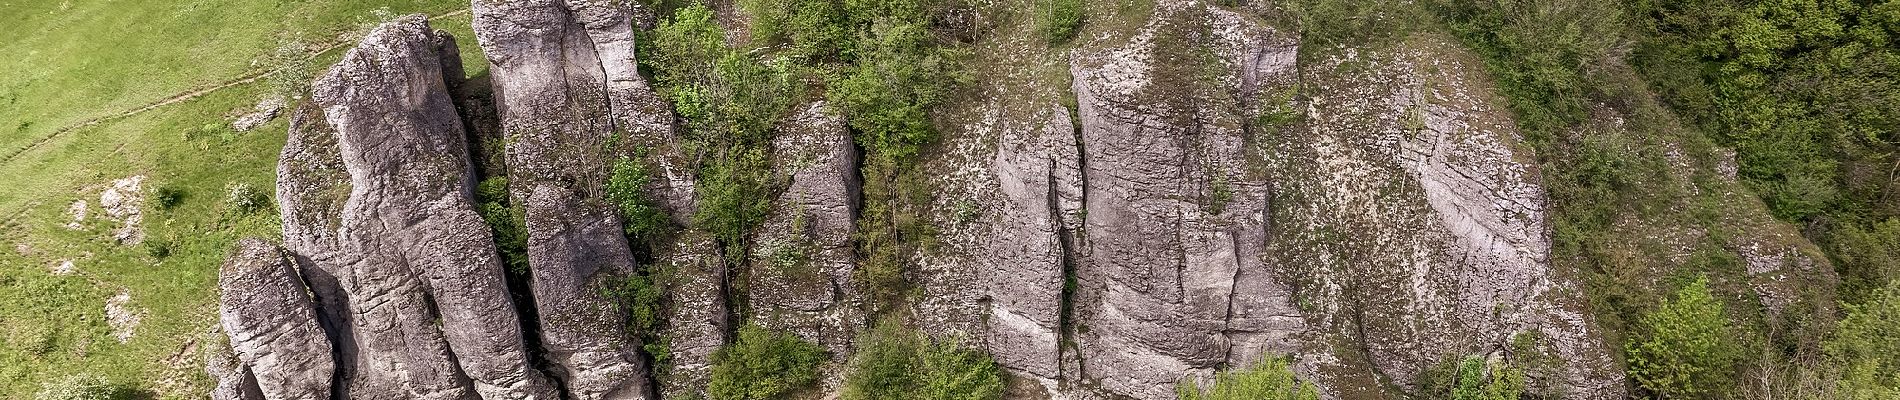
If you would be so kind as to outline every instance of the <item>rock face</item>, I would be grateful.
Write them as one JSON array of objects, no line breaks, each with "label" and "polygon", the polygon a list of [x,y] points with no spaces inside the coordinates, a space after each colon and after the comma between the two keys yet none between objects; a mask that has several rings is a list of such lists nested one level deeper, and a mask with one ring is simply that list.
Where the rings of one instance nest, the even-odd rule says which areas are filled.
[{"label": "rock face", "polygon": [[826,348],[837,362],[849,357],[857,333],[863,329],[862,298],[852,281],[856,260],[853,240],[860,187],[857,171],[858,156],[843,121],[821,102],[804,107],[782,125],[775,141],[774,163],[789,182],[773,203],[773,211],[755,234],[752,264],[747,275],[748,300],[752,306],[750,320],[763,327],[793,332]]},{"label": "rock face", "polygon": [[553,385],[530,365],[518,318],[506,291],[492,236],[471,206],[465,133],[445,87],[445,74],[460,75],[461,71],[443,71],[444,57],[457,57],[448,35],[430,30],[421,15],[404,17],[377,28],[313,85],[313,100],[293,116],[291,136],[278,169],[287,247],[300,256],[312,291],[318,298],[343,371],[336,395],[357,398],[407,397],[428,398],[553,398]]},{"label": "rock face", "polygon": [[1288,336],[1304,328],[1300,312],[1292,306],[1291,292],[1258,257],[1266,245],[1265,216],[1269,181],[1250,167],[1251,149],[1244,106],[1265,91],[1284,91],[1292,81],[1297,41],[1229,11],[1190,4],[1160,4],[1154,20],[1124,45],[1077,54],[1073,63],[1085,166],[1087,214],[1075,314],[1088,329],[1078,333],[1079,358],[1086,377],[1111,392],[1146,399],[1172,398],[1174,382],[1188,372],[1206,373],[1230,365],[1246,365],[1265,352],[1290,353]]},{"label": "rock face", "polygon": [[661,398],[707,398],[706,390],[712,366],[712,354],[728,341],[727,334],[730,330],[730,312],[727,307],[726,266],[720,255],[717,241],[705,233],[688,232],[673,241],[670,248],[661,251],[656,262],[667,272],[666,300],[669,305],[661,335],[669,340],[668,347],[672,354],[671,364],[658,374]]},{"label": "rock face", "polygon": [[223,374],[233,384],[221,384],[235,398],[245,398],[241,393],[252,386],[262,398],[326,400],[330,398],[335,365],[331,345],[317,321],[315,304],[306,291],[293,260],[278,246],[256,239],[246,239],[239,243],[235,254],[228,258],[220,272],[220,311],[223,328],[231,338],[231,345],[241,363]]},{"label": "rock face", "polygon": [[1065,307],[1069,298],[1067,277],[1075,268],[1084,187],[1081,178],[1081,150],[1071,112],[1066,108],[1051,103],[1019,121],[1012,121],[994,129],[997,143],[993,152],[982,152],[973,160],[990,166],[984,180],[995,191],[979,197],[994,199],[995,203],[965,209],[984,209],[983,216],[965,215],[960,218],[983,220],[969,227],[976,231],[968,243],[974,255],[970,282],[982,296],[977,302],[985,308],[974,311],[988,316],[973,330],[982,334],[989,350],[1000,365],[1052,383],[1065,376],[1062,371]]},{"label": "rock face", "polygon": [[[988,72],[983,104],[949,118],[972,122],[951,133],[948,161],[931,167],[945,182],[935,221],[946,229],[947,254],[926,257],[918,318],[933,331],[976,335],[1000,364],[1058,397],[1172,399],[1174,383],[1278,356],[1296,357],[1295,370],[1334,398],[1402,398],[1424,369],[1464,356],[1566,360],[1527,372],[1540,393],[1602,399],[1624,392],[1614,362],[1584,311],[1573,274],[1551,268],[1542,188],[1508,115],[1502,112],[1467,55],[1437,42],[1404,45],[1413,53],[1381,56],[1369,72],[1335,67],[1343,61],[1296,68],[1299,40],[1238,12],[1197,2],[1159,1],[1144,27],[1088,38],[1066,61],[1077,106],[1073,114],[1058,105],[1021,104],[1022,99],[1060,98],[1013,87],[1050,83],[1009,69]],[[1031,60],[1002,43],[1000,60]]]},{"label": "rock face", "polygon": [[1359,349],[1331,346],[1336,357],[1311,364],[1341,397],[1370,396],[1380,390],[1374,382],[1410,387],[1425,368],[1469,355],[1509,357],[1517,361],[1551,355],[1566,361],[1555,370],[1531,371],[1535,385],[1571,398],[1612,398],[1624,393],[1618,371],[1584,311],[1574,275],[1552,269],[1542,187],[1513,123],[1486,83],[1470,78],[1482,76],[1471,56],[1445,44],[1448,38],[1415,38],[1399,51],[1361,53],[1351,50],[1306,70],[1311,97],[1306,128],[1277,136],[1274,169],[1280,178],[1270,232],[1276,239],[1266,252],[1268,260],[1291,277],[1302,302],[1310,305],[1314,327],[1337,343],[1342,340]]},{"label": "rock face", "polygon": [[[941,182],[933,222],[945,230],[943,246],[915,256],[913,322],[933,335],[972,339],[1008,370],[1059,398],[1173,399],[1175,384],[1278,356],[1294,356],[1296,372],[1333,398],[1400,398],[1429,367],[1468,356],[1565,361],[1527,371],[1538,394],[1591,400],[1626,393],[1570,273],[1552,268],[1543,191],[1513,123],[1465,53],[1430,37],[1386,50],[1338,49],[1332,57],[1296,66],[1300,41],[1254,17],[1203,2],[1159,1],[1144,24],[1082,40],[1069,58],[1048,57],[1028,72],[1006,72],[947,137],[943,160],[926,160]],[[649,17],[631,3],[569,0],[476,0],[474,27],[491,69],[512,201],[524,215],[532,308],[512,303],[490,229],[473,209],[466,127],[446,89],[463,84],[454,42],[415,15],[380,26],[315,85],[313,101],[293,111],[290,136],[278,168],[286,252],[249,240],[224,270],[224,319],[238,363],[214,364],[221,398],[515,398],[640,399],[704,397],[714,354],[742,321],[797,334],[830,350],[825,390],[834,390],[867,319],[853,241],[861,193],[857,150],[844,121],[821,102],[797,108],[775,132],[773,163],[785,186],[746,249],[728,249],[690,224],[695,200],[691,167],[670,111],[636,70],[633,30]],[[629,243],[619,211],[600,190],[624,156],[656,173],[646,193],[687,229],[662,243]],[[626,298],[617,294],[645,260],[666,292],[659,332],[631,332]],[[1750,272],[1765,279],[1815,267],[1777,265],[1793,249],[1748,246]],[[671,361],[649,367],[641,337],[664,337]],[[1763,285],[1761,297],[1776,301],[1787,291]],[[1791,300],[1765,302],[1770,308],[1799,306]]]},{"label": "rock face", "polygon": [[216,383],[208,397],[212,400],[264,400],[265,398],[258,386],[255,376],[244,366],[228,345],[210,347],[208,354],[204,355],[206,364],[205,371]]},{"label": "rock face", "polygon": [[[672,138],[672,115],[636,71],[632,17],[635,11],[627,2],[505,1],[474,1],[474,29],[492,68],[511,179],[511,196],[524,210],[529,233],[527,254],[533,277],[533,294],[539,314],[543,345],[573,397],[584,399],[639,399],[651,396],[639,338],[626,332],[627,318],[621,300],[605,296],[603,288],[621,284],[633,271],[635,261],[618,213],[595,188],[602,187],[617,156],[634,143]],[[675,210],[686,208],[676,202],[690,202],[690,193],[690,185],[677,190],[660,190],[661,198]]]}]

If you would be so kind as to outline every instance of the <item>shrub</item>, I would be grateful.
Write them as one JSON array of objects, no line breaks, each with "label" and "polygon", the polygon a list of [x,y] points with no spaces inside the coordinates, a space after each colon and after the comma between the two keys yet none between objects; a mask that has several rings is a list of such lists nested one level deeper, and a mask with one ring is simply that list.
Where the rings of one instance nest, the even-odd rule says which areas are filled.
[{"label": "shrub", "polygon": [[248,215],[269,207],[270,203],[268,195],[248,183],[239,182],[231,184],[227,188],[224,203],[228,211]]},{"label": "shrub", "polygon": [[1457,361],[1450,361],[1421,374],[1419,388],[1421,397],[1457,400],[1517,400],[1524,391],[1524,374],[1521,369],[1510,365],[1489,363],[1483,357],[1467,356]]},{"label": "shrub", "polygon": [[1075,37],[1084,21],[1085,15],[1085,4],[1080,0],[1048,0],[1049,9],[1044,15],[1042,26],[1043,32],[1051,45],[1057,45],[1068,42]]},{"label": "shrub", "polygon": [[1889,282],[1900,280],[1900,239],[1900,218],[1894,218],[1878,224],[1867,226],[1850,225],[1831,233],[1826,242],[1835,256],[1836,269],[1842,280],[1840,292],[1843,301],[1850,303],[1860,303],[1863,298]]},{"label": "shrub", "polygon": [[1742,354],[1722,304],[1710,294],[1707,279],[1702,278],[1677,291],[1673,297],[1640,319],[1634,339],[1625,345],[1630,375],[1645,389],[1661,398],[1696,398],[1707,395],[1719,396],[1731,387],[1733,367]]},{"label": "shrub", "polygon": [[956,340],[937,341],[929,339],[893,320],[885,320],[859,340],[860,346],[850,365],[841,398],[849,400],[915,399],[920,400],[986,400],[1001,399],[1004,388],[1001,371],[988,354],[964,347]]},{"label": "shrub", "polygon": [[652,371],[655,381],[667,381],[672,371],[673,366],[672,362],[673,354],[670,348],[670,338],[659,335],[652,335],[643,344],[642,349],[653,361]]},{"label": "shrub", "polygon": [[1841,321],[1838,331],[1825,343],[1825,350],[1831,360],[1846,369],[1838,385],[1837,399],[1887,399],[1900,398],[1900,280],[1894,280],[1882,290],[1875,290],[1865,305],[1847,305],[1848,317]]},{"label": "shrub", "polygon": [[777,399],[809,387],[818,379],[818,365],[825,360],[825,353],[821,348],[792,334],[769,331],[755,325],[747,325],[739,330],[739,337],[733,344],[714,352],[709,392],[714,400],[754,400]]},{"label": "shrub", "polygon": [[933,191],[926,179],[910,169],[923,147],[935,141],[936,135],[929,112],[948,98],[967,77],[954,67],[956,52],[939,46],[930,30],[927,10],[935,5],[914,0],[885,2],[866,0],[848,0],[846,9],[859,34],[850,64],[828,81],[826,97],[843,113],[853,130],[854,140],[864,149],[865,159],[862,167],[864,208],[859,223],[858,245],[865,256],[857,277],[862,287],[872,288],[873,308],[891,307],[901,302],[908,287],[904,272],[908,256],[929,239],[931,229],[925,214]]},{"label": "shrub", "polygon": [[526,276],[530,271],[526,254],[527,236],[522,208],[511,205],[508,189],[508,178],[499,176],[485,179],[477,185],[475,194],[476,210],[491,229],[503,265],[510,272],[518,276]]},{"label": "shrub", "polygon": [[694,216],[694,222],[696,226],[712,234],[725,244],[729,257],[740,258],[737,252],[749,247],[745,241],[748,233],[764,221],[771,208],[772,174],[764,149],[753,149],[748,151],[730,155],[731,159],[718,160],[703,168],[700,182],[696,186],[700,200],[700,208]]},{"label": "shrub", "polygon": [[73,375],[68,375],[57,380],[43,384],[41,390],[35,394],[34,400],[112,400],[124,397],[121,388],[98,376],[84,373]]},{"label": "shrub", "polygon": [[954,73],[950,54],[936,49],[926,25],[880,22],[871,27],[869,33],[857,46],[858,63],[846,71],[842,79],[832,82],[827,91],[828,99],[843,110],[851,126],[857,130],[856,140],[873,156],[891,160],[911,160],[922,146],[935,140],[936,133],[928,116],[928,111],[948,98],[959,75]]},{"label": "shrub", "polygon": [[739,2],[741,10],[747,14],[750,22],[752,40],[758,44],[790,44],[789,56],[796,58],[823,58],[845,54],[851,44],[852,34],[840,3],[835,0],[743,0]]},{"label": "shrub", "polygon": [[145,240],[142,244],[150,256],[157,259],[163,259],[169,257],[173,252],[175,245],[170,239],[156,238]]},{"label": "shrub", "polygon": [[185,196],[185,192],[181,189],[177,187],[167,185],[157,188],[152,197],[154,204],[158,210],[164,211],[168,211],[174,208],[182,202]]},{"label": "shrub", "polygon": [[1176,390],[1179,400],[1315,400],[1319,398],[1317,390],[1311,383],[1299,381],[1294,375],[1286,358],[1273,357],[1264,359],[1249,368],[1237,371],[1225,371],[1217,373],[1211,385],[1204,387],[1196,384],[1190,380],[1183,380],[1177,384]]},{"label": "shrub", "polygon": [[1413,25],[1416,12],[1409,1],[1387,0],[1294,0],[1283,2],[1276,2],[1294,24],[1302,36],[1303,46],[1322,48],[1340,45],[1381,41],[1400,36]]},{"label": "shrub", "polygon": [[1651,38],[1637,48],[1638,67],[1676,104],[1724,144],[1735,147],[1741,178],[1759,193],[1778,217],[1799,222],[1830,214],[1860,217],[1872,212],[1891,216],[1900,211],[1900,203],[1889,200],[1895,181],[1886,173],[1853,173],[1854,169],[1888,171],[1900,141],[1895,129],[1900,119],[1900,78],[1890,73],[1900,62],[1893,5],[1868,7],[1879,2],[1823,1],[1766,2],[1714,0],[1691,2],[1643,2],[1636,5],[1651,29]]},{"label": "shrub", "polygon": [[625,234],[635,243],[645,243],[652,245],[669,230],[670,222],[664,211],[653,202],[645,192],[651,181],[650,175],[646,166],[628,157],[621,157],[612,165],[605,191],[606,198],[612,203],[624,221]]},{"label": "shrub", "polygon": [[655,268],[643,274],[632,274],[624,278],[618,286],[609,286],[604,289],[604,297],[614,299],[626,308],[630,331],[650,339],[658,338],[653,333],[657,332],[664,315],[662,305],[665,298],[666,282],[670,275],[668,270]]},{"label": "shrub", "polygon": [[646,59],[654,68],[661,95],[669,99],[685,122],[685,148],[696,154],[700,203],[693,223],[721,240],[731,259],[748,247],[743,239],[764,219],[774,187],[767,153],[774,125],[786,114],[795,99],[793,76],[784,58],[770,64],[755,61],[749,53],[725,45],[725,31],[714,20],[712,10],[697,4],[678,10],[673,18],[654,31]]}]

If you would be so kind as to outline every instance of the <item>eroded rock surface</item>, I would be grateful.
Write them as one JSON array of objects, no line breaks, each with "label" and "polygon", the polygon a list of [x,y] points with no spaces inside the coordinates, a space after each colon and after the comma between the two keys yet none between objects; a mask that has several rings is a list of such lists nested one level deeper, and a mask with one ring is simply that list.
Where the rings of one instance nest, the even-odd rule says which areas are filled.
[{"label": "eroded rock surface", "polygon": [[1075,313],[1087,329],[1076,334],[1084,378],[1113,393],[1144,399],[1171,399],[1173,384],[1185,374],[1205,374],[1228,365],[1246,365],[1259,356],[1294,352],[1289,336],[1301,332],[1304,323],[1288,289],[1262,261],[1269,180],[1249,165],[1255,156],[1244,121],[1252,113],[1244,107],[1265,90],[1282,91],[1292,82],[1297,42],[1289,36],[1227,10],[1191,3],[1158,3],[1153,21],[1124,44],[1078,53],[1072,63],[1086,169],[1086,215]]},{"label": "eroded rock surface", "polygon": [[309,295],[292,259],[278,246],[256,238],[240,241],[234,254],[227,259],[220,272],[220,320],[240,363],[221,368],[219,391],[229,398],[255,398],[243,394],[253,389],[265,399],[330,400],[335,365],[331,345],[317,321],[314,302]]},{"label": "eroded rock surface", "polygon": [[[105,218],[118,222],[120,226],[113,230],[112,237],[121,244],[138,244],[144,237],[142,228],[144,196],[143,185],[145,178],[143,174],[115,180],[100,193],[99,206],[104,210]],[[83,218],[83,212],[75,215],[75,223]]]},{"label": "eroded rock surface", "polygon": [[774,144],[774,161],[779,172],[790,179],[786,189],[773,201],[773,210],[752,238],[756,245],[746,279],[752,320],[760,326],[795,333],[826,348],[835,361],[844,361],[851,353],[852,345],[865,320],[861,310],[863,299],[853,282],[856,260],[853,238],[859,190],[858,157],[845,123],[821,102],[806,106],[782,124]]},{"label": "eroded rock surface", "polygon": [[1331,355],[1308,363],[1333,394],[1348,398],[1390,396],[1381,385],[1411,388],[1420,373],[1436,365],[1472,355],[1526,360],[1548,355],[1564,360],[1561,366],[1531,368],[1533,386],[1570,398],[1612,398],[1623,393],[1622,380],[1585,310],[1574,274],[1552,269],[1544,195],[1530,153],[1472,57],[1438,37],[1420,37],[1395,50],[1367,52],[1349,48],[1304,70],[1309,95],[1305,126],[1277,130],[1269,169],[1278,177],[1270,233],[1275,239],[1265,253],[1269,262],[1292,279],[1316,329],[1325,333]]},{"label": "eroded rock surface", "polygon": [[553,398],[553,385],[530,365],[517,314],[505,288],[492,237],[471,204],[465,132],[446,90],[444,74],[461,75],[461,71],[444,71],[442,57],[456,57],[451,38],[428,27],[424,16],[406,16],[377,28],[313,85],[313,101],[293,115],[291,135],[278,169],[287,247],[298,255],[336,347],[344,381],[338,384],[338,396],[358,398],[406,397],[456,399],[478,396],[489,398]]},{"label": "eroded rock surface", "polygon": [[732,331],[727,303],[726,265],[721,256],[717,241],[705,233],[686,232],[658,255],[659,268],[666,271],[668,312],[661,334],[669,340],[668,347],[672,353],[671,365],[659,377],[661,398],[708,398],[706,391],[712,367],[712,354],[728,341],[727,333]]},{"label": "eroded rock surface", "polygon": [[266,400],[259,388],[255,378],[248,369],[243,367],[241,362],[228,345],[211,346],[207,354],[203,355],[205,359],[205,372],[216,382],[208,397],[212,400]]},{"label": "eroded rock surface", "polygon": [[[1624,393],[1621,378],[1586,313],[1572,274],[1552,269],[1543,195],[1528,151],[1465,54],[1440,42],[1415,43],[1376,55],[1343,48],[1338,56],[1296,69],[1297,38],[1231,8],[1174,0],[1158,2],[1145,26],[1081,38],[1070,56],[1043,59],[1051,73],[1028,72],[992,83],[939,153],[934,222],[946,232],[942,249],[917,253],[906,278],[917,283],[913,322],[932,335],[982,346],[1005,368],[1059,398],[1173,399],[1176,382],[1282,355],[1297,356],[1296,371],[1333,398],[1393,398],[1412,388],[1422,370],[1459,357],[1517,358],[1527,351],[1565,361],[1529,374],[1538,393],[1597,399]],[[627,2],[477,0],[474,28],[490,62],[513,202],[524,210],[536,329],[550,378],[533,367],[486,225],[471,209],[465,127],[442,86],[461,85],[452,42],[412,16],[380,28],[316,85],[315,102],[293,111],[291,136],[279,168],[286,245],[316,301],[314,318],[335,350],[339,397],[651,399],[704,396],[714,353],[742,321],[798,334],[831,350],[826,389],[831,390],[865,323],[853,245],[860,187],[856,149],[842,120],[820,103],[798,108],[775,133],[773,163],[786,184],[748,249],[729,249],[692,227],[693,175],[669,110],[635,69],[635,33],[646,12]],[[655,178],[646,193],[687,229],[661,243],[628,243],[619,213],[600,190],[621,157],[638,157]],[[666,294],[660,332],[631,332],[621,288],[649,254]],[[1787,247],[1747,246],[1750,273],[1769,279],[1813,265],[1786,265]],[[665,337],[671,364],[646,366],[640,336]],[[268,383],[267,371],[234,369],[219,375],[240,387],[248,373]],[[1761,287],[1766,307],[1792,307],[1778,287]]]},{"label": "eroded rock surface", "polygon": [[[654,141],[671,142],[673,116],[636,71],[633,28],[635,11],[628,1],[504,1],[480,0],[473,2],[474,28],[492,69],[511,180],[510,195],[524,210],[529,235],[527,252],[544,348],[573,396],[583,399],[639,399],[651,396],[639,338],[628,332],[626,310],[601,289],[622,283],[633,271],[635,261],[619,215],[596,188],[606,183],[610,167],[629,146]],[[690,185],[680,185],[677,190],[659,190],[660,197],[673,211],[690,208]]]}]

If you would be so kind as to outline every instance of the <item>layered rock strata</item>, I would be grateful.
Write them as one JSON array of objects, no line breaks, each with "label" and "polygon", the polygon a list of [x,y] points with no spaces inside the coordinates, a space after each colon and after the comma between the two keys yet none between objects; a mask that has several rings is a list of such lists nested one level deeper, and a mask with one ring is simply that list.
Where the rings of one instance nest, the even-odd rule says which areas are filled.
[{"label": "layered rock strata", "polygon": [[1246,127],[1251,110],[1244,108],[1263,91],[1284,91],[1292,83],[1297,42],[1289,36],[1230,11],[1193,4],[1158,4],[1154,20],[1125,44],[1077,54],[1072,63],[1084,154],[1087,209],[1075,312],[1079,322],[1090,328],[1077,334],[1082,371],[1108,391],[1145,399],[1171,398],[1171,386],[1186,373],[1205,373],[1232,365],[1246,365],[1262,354],[1295,352],[1288,337],[1304,329],[1303,314],[1293,307],[1291,292],[1258,257],[1266,245],[1268,178],[1249,166],[1258,155]]},{"label": "layered rock strata", "polygon": [[1381,394],[1383,385],[1412,386],[1420,374],[1436,365],[1472,355],[1521,361],[1552,358],[1566,360],[1554,370],[1530,371],[1539,388],[1571,398],[1612,398],[1624,391],[1610,354],[1584,311],[1575,276],[1552,268],[1543,188],[1513,123],[1471,59],[1439,37],[1412,38],[1402,51],[1344,51],[1307,69],[1306,125],[1276,139],[1273,169],[1280,177],[1270,232],[1276,239],[1264,254],[1299,287],[1299,300],[1312,312],[1311,322],[1334,341],[1331,357],[1310,363],[1338,396],[1351,397]]},{"label": "layered rock strata", "polygon": [[[968,338],[1013,373],[1041,383],[1047,394],[1077,398],[1172,399],[1176,383],[1285,354],[1331,398],[1390,398],[1433,365],[1467,356],[1566,360],[1529,374],[1539,393],[1601,399],[1625,392],[1610,355],[1583,310],[1572,274],[1552,267],[1542,191],[1529,152],[1464,53],[1429,39],[1394,50],[1341,49],[1296,68],[1299,40],[1251,15],[1200,2],[1161,1],[1140,27],[1087,38],[1051,67],[1074,78],[1066,85],[1028,77],[1043,88],[999,88],[971,113],[982,120],[947,132],[941,183],[935,222],[946,230],[944,248],[915,255],[908,278],[919,283],[913,321],[935,336]],[[444,86],[462,85],[453,42],[413,16],[380,27],[317,83],[314,101],[296,110],[279,170],[289,276],[265,269],[227,272],[229,297],[277,293],[227,312],[239,364],[219,370],[225,396],[309,397],[370,398],[682,398],[705,394],[714,355],[741,321],[797,334],[831,351],[826,378],[836,378],[866,322],[853,241],[860,186],[856,150],[844,121],[819,103],[797,108],[775,133],[773,163],[785,186],[747,249],[725,249],[709,235],[689,228],[663,242],[629,243],[618,211],[602,191],[616,162],[642,162],[654,175],[646,193],[682,226],[694,212],[692,169],[669,110],[638,73],[633,48],[643,10],[626,2],[478,0],[473,10],[477,36],[490,62],[513,202],[524,212],[534,321],[522,321],[510,300],[489,230],[471,206],[466,130]],[[613,293],[643,269],[664,280],[666,312],[658,332],[630,332],[626,300]],[[335,382],[286,373],[281,362],[255,356],[278,351],[315,364],[320,353],[334,355]],[[662,371],[646,364],[641,336],[663,337],[671,359]],[[269,304],[292,308],[307,283],[306,316],[258,314]],[[253,340],[265,328],[303,332],[265,345]]]}]

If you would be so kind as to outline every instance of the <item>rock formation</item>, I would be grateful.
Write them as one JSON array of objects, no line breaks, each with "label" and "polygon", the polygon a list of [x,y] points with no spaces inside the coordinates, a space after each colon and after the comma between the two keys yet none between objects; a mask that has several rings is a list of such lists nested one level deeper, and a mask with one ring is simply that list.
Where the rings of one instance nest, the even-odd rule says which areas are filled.
[{"label": "rock formation", "polygon": [[[611,166],[629,145],[672,140],[672,115],[636,71],[633,28],[634,8],[624,1],[572,2],[552,0],[506,1],[474,1],[474,29],[492,68],[511,181],[511,197],[524,208],[528,240],[527,254],[544,348],[573,396],[583,399],[639,399],[651,396],[639,338],[628,331],[623,299],[610,298],[604,289],[621,283],[634,272],[635,262],[618,213],[596,189],[606,182]],[[690,184],[657,193],[677,216],[690,202]]]},{"label": "rock formation", "polygon": [[[1379,382],[1409,387],[1424,369],[1468,355],[1490,356],[1522,351],[1552,354],[1567,361],[1560,371],[1532,371],[1544,385],[1571,398],[1610,398],[1622,393],[1621,378],[1608,369],[1611,355],[1582,309],[1573,275],[1551,269],[1543,189],[1511,119],[1464,54],[1446,46],[1442,37],[1415,38],[1401,51],[1360,52],[1350,49],[1309,69],[1302,81],[1310,83],[1306,126],[1274,142],[1280,182],[1270,232],[1276,239],[1266,253],[1270,262],[1287,274],[1314,316],[1309,318],[1326,337],[1346,340],[1358,347],[1331,345],[1335,357],[1312,364],[1331,384],[1333,392],[1346,398],[1381,392]],[[1363,68],[1338,68],[1349,61]]]},{"label": "rock formation", "polygon": [[377,28],[313,85],[314,98],[293,116],[292,132],[279,167],[279,190],[287,247],[299,256],[337,350],[342,380],[337,386],[338,396],[358,398],[404,397],[437,398],[553,398],[553,386],[531,366],[518,318],[505,288],[492,237],[471,204],[465,132],[446,90],[444,75],[460,76],[461,71],[443,71],[445,57],[458,57],[450,37],[429,29],[423,16],[407,16]]},{"label": "rock formation", "polygon": [[244,392],[255,391],[258,397],[273,399],[325,400],[330,398],[335,365],[331,345],[317,321],[314,303],[310,297],[292,259],[278,246],[256,239],[246,239],[239,243],[236,253],[228,258],[220,272],[220,318],[239,363],[223,370],[220,386],[229,398],[245,398]]},{"label": "rock formation", "polygon": [[731,316],[727,306],[727,268],[720,254],[717,241],[705,233],[688,232],[675,239],[669,247],[659,252],[657,264],[666,272],[666,301],[670,305],[660,334],[669,340],[668,347],[672,358],[670,366],[660,374],[660,398],[705,398],[712,366],[712,355],[727,342]]},{"label": "rock formation", "polygon": [[950,162],[934,166],[947,182],[936,221],[949,229],[947,256],[925,260],[927,286],[918,317],[937,329],[978,335],[1001,366],[1039,381],[1051,394],[1171,399],[1175,382],[1277,356],[1293,356],[1301,376],[1315,380],[1330,398],[1387,398],[1428,367],[1469,355],[1556,358],[1570,361],[1531,374],[1538,391],[1601,399],[1623,391],[1609,352],[1580,305],[1573,274],[1551,268],[1541,187],[1512,123],[1466,61],[1470,57],[1441,45],[1407,44],[1425,52],[1380,56],[1375,75],[1351,76],[1329,63],[1296,69],[1299,40],[1240,12],[1194,2],[1160,1],[1143,27],[1089,39],[1069,57],[1077,124],[1061,106],[1012,103],[996,99],[1060,98],[1014,87],[1051,83],[1008,70],[997,72],[982,104],[958,118],[975,121],[949,138]]},{"label": "rock formation", "polygon": [[845,122],[821,101],[801,108],[782,124],[774,143],[773,163],[789,183],[773,202],[773,211],[754,234],[751,265],[747,272],[747,300],[751,305],[750,320],[765,328],[791,332],[826,348],[836,363],[847,361],[858,333],[864,329],[863,299],[853,280],[856,263],[854,243],[859,196],[858,156]]},{"label": "rock formation", "polygon": [[[929,333],[983,347],[1004,369],[1057,398],[1173,399],[1176,383],[1284,355],[1329,398],[1397,398],[1433,366],[1467,357],[1563,359],[1527,373],[1539,395],[1598,400],[1627,393],[1611,352],[1585,310],[1574,272],[1553,266],[1545,195],[1530,152],[1471,56],[1437,36],[1410,37],[1404,46],[1303,51],[1296,35],[1239,10],[1194,1],[1164,0],[1127,29],[1078,39],[1072,52],[994,70],[980,100],[959,104],[925,166],[938,186],[931,223],[943,230],[942,245],[913,256],[906,277],[919,285],[906,314]],[[821,101],[797,107],[773,133],[772,162],[782,187],[748,249],[730,249],[693,227],[694,172],[670,110],[636,69],[635,28],[652,25],[647,11],[625,1],[475,0],[474,28],[491,68],[511,199],[526,218],[529,304],[513,304],[489,229],[471,206],[467,130],[445,88],[463,84],[453,42],[413,15],[379,27],[317,83],[313,101],[294,110],[278,173],[286,252],[249,240],[226,267],[224,320],[239,362],[214,368],[221,398],[485,398],[669,399],[705,396],[714,354],[742,322],[793,333],[829,350],[823,391],[832,392],[870,317],[857,279],[856,223],[862,200],[858,153],[844,118]],[[641,162],[655,176],[645,192],[684,229],[663,241],[630,244],[619,211],[602,191],[616,162]],[[1766,241],[1742,246],[1767,308],[1799,305],[1792,289],[1773,285],[1782,275],[1818,275],[1797,249]],[[645,270],[666,290],[656,333],[629,330],[628,300],[614,293]],[[661,337],[669,363],[650,366],[641,337]],[[1041,42],[1000,44],[1004,51],[1048,52]]]},{"label": "rock formation", "polygon": [[264,396],[261,392],[255,377],[248,369],[244,367],[227,342],[220,341],[220,345],[208,347],[208,354],[204,354],[205,362],[205,372],[216,382],[208,396],[212,400],[265,400]]},{"label": "rock formation", "polygon": [[1287,337],[1303,325],[1287,289],[1258,257],[1266,244],[1267,178],[1249,168],[1250,151],[1243,104],[1263,90],[1283,91],[1291,83],[1297,43],[1284,34],[1221,9],[1171,3],[1157,6],[1155,19],[1125,45],[1077,55],[1073,64],[1086,171],[1085,232],[1076,315],[1090,330],[1077,336],[1082,367],[1108,391],[1146,399],[1173,397],[1172,385],[1186,371],[1208,371],[1229,365],[1245,365],[1264,350],[1289,353]]}]

